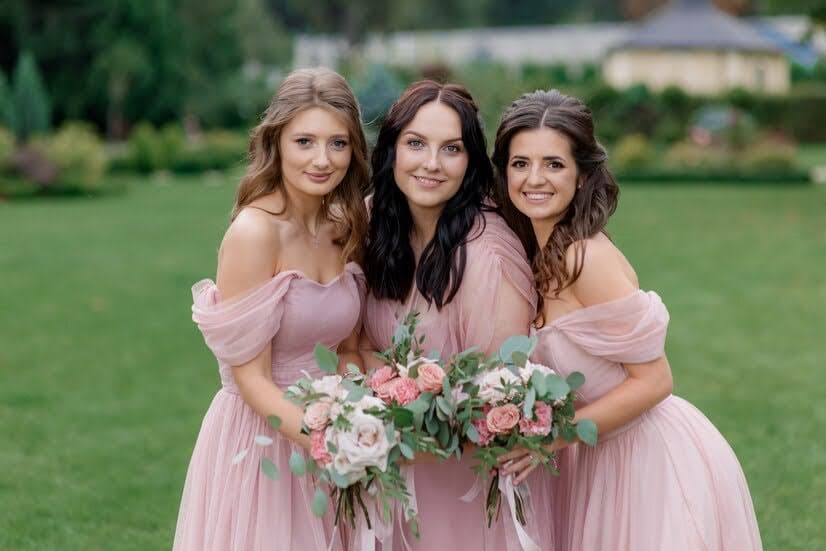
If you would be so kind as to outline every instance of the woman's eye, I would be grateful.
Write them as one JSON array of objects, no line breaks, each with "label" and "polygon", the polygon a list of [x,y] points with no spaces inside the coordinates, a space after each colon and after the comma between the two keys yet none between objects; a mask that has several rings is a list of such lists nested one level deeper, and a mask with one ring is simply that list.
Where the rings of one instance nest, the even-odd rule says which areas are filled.
[{"label": "woman's eye", "polygon": [[450,153],[459,153],[461,150],[460,146],[459,146],[455,144],[450,144],[445,147],[446,150]]},{"label": "woman's eye", "polygon": [[348,146],[348,142],[345,140],[335,140],[333,143],[333,147],[337,149],[343,149]]},{"label": "woman's eye", "polygon": [[423,142],[420,140],[414,139],[412,139],[408,141],[408,145],[414,148],[419,148],[423,146]]},{"label": "woman's eye", "polygon": [[299,138],[295,141],[301,146],[306,146],[310,144],[311,142],[312,141],[308,138]]},{"label": "woman's eye", "polygon": [[512,162],[511,166],[518,169],[521,168],[525,168],[527,165],[526,161],[518,160],[513,162]]},{"label": "woman's eye", "polygon": [[552,161],[549,163],[549,167],[555,169],[560,169],[564,168],[564,166],[561,162],[557,161]]}]

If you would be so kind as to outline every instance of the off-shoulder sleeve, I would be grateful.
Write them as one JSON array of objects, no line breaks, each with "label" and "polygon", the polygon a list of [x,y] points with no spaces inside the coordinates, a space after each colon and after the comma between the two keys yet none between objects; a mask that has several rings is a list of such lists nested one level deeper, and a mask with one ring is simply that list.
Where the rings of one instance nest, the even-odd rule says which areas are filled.
[{"label": "off-shoulder sleeve", "polygon": [[537,298],[532,273],[523,248],[518,238],[498,215],[486,214],[486,225],[481,235],[467,245],[467,263],[460,293],[460,313],[465,339],[464,348],[474,346],[487,353],[497,350],[502,341],[511,336],[527,334],[536,311]]},{"label": "off-shoulder sleeve", "polygon": [[366,305],[366,301],[367,289],[365,276],[361,268],[354,262],[349,262],[345,267],[345,271],[352,276],[352,280],[359,298],[360,312],[356,328],[361,331]]},{"label": "off-shoulder sleeve", "polygon": [[275,276],[267,282],[243,295],[222,302],[217,286],[210,280],[203,280],[194,285],[192,289],[193,299],[192,318],[202,333],[207,345],[220,362],[233,366],[241,365],[255,358],[271,341],[278,330],[284,309],[283,298],[296,274],[291,272],[286,272]]},{"label": "off-shoulder sleeve", "polygon": [[553,325],[561,331],[571,340],[592,355],[623,363],[640,363],[655,360],[663,355],[669,318],[669,314],[660,297],[654,292],[638,291],[628,297],[575,311],[554,321]]}]

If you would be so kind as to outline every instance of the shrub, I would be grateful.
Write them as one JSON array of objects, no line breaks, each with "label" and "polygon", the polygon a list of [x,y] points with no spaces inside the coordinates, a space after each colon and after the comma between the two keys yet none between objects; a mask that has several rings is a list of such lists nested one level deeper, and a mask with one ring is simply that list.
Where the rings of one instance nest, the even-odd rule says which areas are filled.
[{"label": "shrub", "polygon": [[631,134],[621,139],[613,149],[611,157],[611,168],[620,171],[637,170],[644,169],[650,166],[654,163],[654,155],[649,141],[642,134]]},{"label": "shrub", "polygon": [[4,127],[0,126],[0,172],[4,171],[10,167],[15,149],[15,136],[11,131]]},{"label": "shrub", "polygon": [[726,148],[707,146],[709,147],[700,146],[693,143],[684,141],[675,144],[669,148],[665,156],[665,166],[671,169],[682,171],[732,169],[735,163],[732,155]]},{"label": "shrub", "polygon": [[90,125],[77,122],[67,122],[53,135],[39,139],[36,144],[43,152],[46,158],[57,167],[58,172],[56,181],[51,187],[63,190],[77,190],[86,192],[100,189],[107,166],[107,158],[103,142]]},{"label": "shrub", "polygon": [[362,109],[362,116],[365,122],[374,123],[378,126],[383,121],[392,105],[404,89],[404,85],[393,72],[383,65],[373,64],[368,69],[363,78],[356,81],[354,85],[354,90]]},{"label": "shrub", "polygon": [[210,170],[221,170],[233,168],[241,165],[244,161],[248,142],[247,137],[240,133],[223,130],[211,130],[203,133],[199,141],[180,152],[172,167],[175,172],[186,173],[195,173]]},{"label": "shrub", "polygon": [[764,171],[777,172],[788,170],[793,170],[796,166],[796,148],[790,143],[774,139],[762,139],[746,147],[738,159],[740,168],[745,171],[752,172]]},{"label": "shrub", "polygon": [[151,172],[159,170],[171,169],[179,155],[183,151],[185,143],[183,132],[177,125],[167,125],[158,132],[149,122],[144,122],[137,125],[130,136],[129,143],[130,152],[128,165],[141,172]]}]

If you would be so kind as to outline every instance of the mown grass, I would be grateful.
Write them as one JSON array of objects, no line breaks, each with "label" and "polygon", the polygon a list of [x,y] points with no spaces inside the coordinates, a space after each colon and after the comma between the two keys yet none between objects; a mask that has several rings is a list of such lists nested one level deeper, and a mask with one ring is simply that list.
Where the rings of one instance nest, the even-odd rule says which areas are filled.
[{"label": "mown grass", "polygon": [[[74,198],[29,200],[0,204],[0,486],[0,550],[170,549],[185,470],[202,416],[219,384],[215,363],[190,320],[190,284],[214,273],[215,254],[226,223],[235,188],[231,177],[128,181],[129,193],[92,199]],[[826,425],[826,384],[821,376],[826,352],[826,187],[647,186],[626,186],[611,232],[637,270],[643,286],[660,291],[672,315],[668,346],[677,392],[701,408],[726,436],[738,454],[750,484],[766,549],[816,549],[826,543],[826,445],[820,433]]]}]

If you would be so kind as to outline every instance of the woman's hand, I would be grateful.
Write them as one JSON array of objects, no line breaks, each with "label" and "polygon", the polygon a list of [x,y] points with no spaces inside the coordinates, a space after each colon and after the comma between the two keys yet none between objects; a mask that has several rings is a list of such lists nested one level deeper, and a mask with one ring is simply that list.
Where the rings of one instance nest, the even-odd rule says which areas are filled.
[{"label": "woman's hand", "polygon": [[[518,485],[526,479],[541,462],[541,458],[537,452],[519,447],[499,457],[499,461],[504,474],[514,476],[513,481],[514,485]],[[568,442],[558,437],[553,443],[544,446],[545,450],[550,453],[558,451],[572,444],[574,442]]]}]

